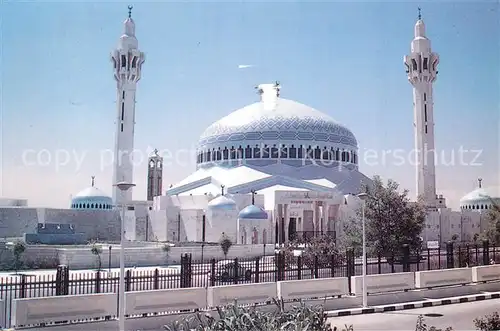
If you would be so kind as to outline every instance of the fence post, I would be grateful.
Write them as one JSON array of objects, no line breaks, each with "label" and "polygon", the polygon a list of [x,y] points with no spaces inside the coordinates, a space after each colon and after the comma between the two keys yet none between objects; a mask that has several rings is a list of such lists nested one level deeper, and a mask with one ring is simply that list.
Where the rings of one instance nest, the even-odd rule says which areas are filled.
[{"label": "fence post", "polygon": [[377,255],[378,274],[382,274],[381,265],[381,256],[379,252]]},{"label": "fence post", "polygon": [[101,274],[99,270],[97,270],[95,276],[95,293],[100,293]]},{"label": "fence post", "polygon": [[159,270],[156,268],[154,271],[154,278],[153,282],[154,286],[154,289],[157,290],[159,289]]},{"label": "fence post", "polygon": [[410,272],[410,248],[408,244],[404,244],[402,245],[403,259],[403,272]]},{"label": "fence post", "polygon": [[192,287],[192,275],[193,277],[192,268],[192,254],[188,254],[187,259],[187,272],[188,270],[187,277],[187,287]]},{"label": "fence post", "polygon": [[180,274],[180,288],[186,288],[186,272],[187,274],[186,267],[186,260],[187,254],[183,254],[181,255],[180,266],[181,267]]},{"label": "fence post", "polygon": [[211,285],[212,287],[216,285],[215,284],[216,262],[214,258],[212,258],[211,261]]},{"label": "fence post", "polygon": [[488,239],[484,239],[483,242],[483,265],[488,265],[490,264],[489,251],[489,241]]},{"label": "fence post", "polygon": [[129,292],[131,290],[131,286],[132,280],[131,270],[129,269],[130,270],[126,270],[125,275],[125,292]]},{"label": "fence post", "polygon": [[238,284],[238,279],[240,275],[239,274],[239,267],[238,258],[235,258],[234,261],[234,267],[233,282],[234,284]]},{"label": "fence post", "polygon": [[335,277],[335,269],[336,261],[335,254],[332,254],[331,257],[331,262],[330,260],[331,266],[331,276],[332,278]]},{"label": "fence post", "polygon": [[454,242],[450,241],[446,243],[446,249],[447,267],[449,269],[454,268],[454,254],[453,243]]},{"label": "fence post", "polygon": [[317,255],[315,255],[314,258],[314,277],[315,279],[319,278],[319,259]]},{"label": "fence post", "polygon": [[354,257],[354,251],[351,247],[346,250],[346,270],[348,281],[349,293],[352,294],[351,281],[351,277],[354,276],[355,266],[354,267],[355,262]]},{"label": "fence post", "polygon": [[258,257],[256,258],[255,267],[255,283],[259,283],[260,281],[259,277],[260,275],[260,257]]},{"label": "fence post", "polygon": [[56,276],[56,295],[68,295],[69,293],[69,268],[65,265],[60,265],[57,267]]},{"label": "fence post", "polygon": [[25,274],[21,274],[20,293],[20,298],[26,298],[26,276]]},{"label": "fence post", "polygon": [[297,279],[300,280],[302,279],[302,257],[300,254],[297,258]]}]

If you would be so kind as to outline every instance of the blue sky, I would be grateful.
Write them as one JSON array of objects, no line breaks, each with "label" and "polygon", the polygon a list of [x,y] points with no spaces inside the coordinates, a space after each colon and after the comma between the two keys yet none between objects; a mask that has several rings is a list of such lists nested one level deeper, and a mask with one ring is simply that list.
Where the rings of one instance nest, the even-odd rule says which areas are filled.
[{"label": "blue sky", "polygon": [[[361,151],[371,149],[382,151],[413,148],[412,90],[404,71],[403,58],[409,51],[419,4],[406,2],[315,2],[281,2],[267,3],[218,2],[214,3],[135,2],[133,9],[140,49],[147,54],[138,88],[136,114],[136,148],[145,151],[148,146],[175,151],[194,147],[203,129],[224,115],[257,100],[253,86],[278,80],[282,83],[282,96],[311,106],[328,114],[351,129],[357,137]],[[114,141],[115,87],[109,55],[122,32],[122,23],[127,15],[127,3],[67,2],[2,2],[0,12],[2,23],[2,52],[0,68],[2,75],[1,121],[2,141],[1,196],[29,198],[30,204],[66,207],[69,203],[69,197],[90,184],[90,176],[95,175],[97,187],[111,193],[111,168],[99,166],[99,154],[102,149],[112,149]],[[433,48],[440,56],[439,75],[434,89],[436,147],[450,158],[452,149],[483,150],[475,165],[437,166],[438,191],[448,197],[451,207],[456,207],[458,198],[475,187],[477,177],[482,177],[485,186],[500,185],[499,172],[500,15],[498,2],[422,2],[422,13]],[[412,165],[396,166],[389,161],[375,165],[361,165],[361,170],[368,175],[378,174],[396,180],[414,193],[415,173]],[[171,164],[164,171],[164,186],[177,182],[194,170],[194,165]],[[22,157],[26,150],[40,151],[48,149],[53,158],[47,166],[26,164]],[[134,199],[145,199],[146,163],[136,167]],[[68,164],[56,168],[54,157],[57,150],[67,150],[72,156]],[[254,68],[238,69],[238,64],[254,64]],[[474,156],[471,152],[464,157],[470,164]],[[75,158],[86,156],[79,167]]]}]

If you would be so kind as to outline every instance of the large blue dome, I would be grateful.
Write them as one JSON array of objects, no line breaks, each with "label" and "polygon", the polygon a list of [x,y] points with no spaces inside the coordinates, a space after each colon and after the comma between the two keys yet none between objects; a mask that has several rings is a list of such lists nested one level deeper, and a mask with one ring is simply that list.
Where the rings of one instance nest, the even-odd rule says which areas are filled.
[{"label": "large blue dome", "polygon": [[250,205],[241,210],[238,216],[239,219],[243,219],[262,220],[266,220],[268,219],[268,215],[266,211],[259,207],[255,205]]},{"label": "large blue dome", "polygon": [[212,124],[201,135],[198,145],[198,166],[206,166],[246,162],[250,164],[254,163],[258,165],[279,160],[291,163],[305,159],[329,160],[356,167],[358,163],[357,156],[358,148],[357,141],[353,133],[346,127],[324,113],[303,104],[277,96],[273,99],[271,95],[261,101],[235,111]]},{"label": "large blue dome", "polygon": [[237,206],[234,200],[231,199],[223,195],[220,195],[209,202],[207,208],[213,210],[235,210]]}]

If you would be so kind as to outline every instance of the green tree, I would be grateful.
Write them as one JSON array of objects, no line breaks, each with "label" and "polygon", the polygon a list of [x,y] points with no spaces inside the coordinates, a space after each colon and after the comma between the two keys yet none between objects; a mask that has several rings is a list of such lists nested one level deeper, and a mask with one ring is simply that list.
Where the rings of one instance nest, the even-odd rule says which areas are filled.
[{"label": "green tree", "polygon": [[233,244],[230,238],[224,233],[222,233],[221,240],[220,238],[219,244],[223,252],[225,259],[227,259],[227,255],[229,250]]},{"label": "green tree", "polygon": [[91,244],[91,252],[95,257],[96,255],[96,259],[98,271],[100,271],[102,266],[102,261],[101,257],[102,251],[102,247],[96,243],[94,242],[92,243]]},{"label": "green tree", "polygon": [[[423,205],[420,201],[414,202],[410,201],[408,194],[408,190],[400,190],[399,184],[392,180],[388,180],[385,186],[380,177],[374,175],[372,187],[365,187],[364,190],[368,195],[364,202],[366,234],[367,244],[369,250],[376,254],[383,256],[400,255],[403,244],[409,244],[411,252],[417,252],[421,250],[422,241],[420,236],[425,223],[426,211]],[[357,210],[355,220],[346,223],[347,233],[342,246],[348,246],[353,247],[359,252],[362,241],[361,233],[362,207]]]},{"label": "green tree", "polygon": [[488,221],[487,226],[481,235],[481,238],[489,240],[490,243],[494,245],[500,245],[500,205],[494,200],[490,198],[491,202],[491,207],[487,215]]},{"label": "green tree", "polygon": [[26,247],[24,243],[20,241],[16,241],[11,247],[14,258],[14,268],[17,275],[19,269],[21,268],[23,263],[21,258],[24,253],[26,249]]}]

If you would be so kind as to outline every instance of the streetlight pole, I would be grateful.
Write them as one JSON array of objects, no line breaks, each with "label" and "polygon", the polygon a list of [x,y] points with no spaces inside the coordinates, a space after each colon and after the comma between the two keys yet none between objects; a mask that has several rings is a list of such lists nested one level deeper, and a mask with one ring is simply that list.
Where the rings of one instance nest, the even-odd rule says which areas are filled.
[{"label": "streetlight pole", "polygon": [[[122,201],[121,209],[122,207],[121,224],[120,249],[120,263],[119,286],[119,331],[125,331],[125,281],[124,277],[125,269],[125,256],[124,252],[125,238],[125,201]],[[122,193],[123,197],[125,192],[136,185],[135,184],[124,182],[120,182],[114,185],[114,186],[118,187]]]},{"label": "streetlight pole", "polygon": [[363,201],[362,210],[362,259],[363,257],[362,266],[363,270],[362,275],[363,285],[363,289],[362,300],[363,308],[367,308],[367,294],[366,273],[366,268],[367,268],[366,264],[367,260],[366,245],[366,235],[365,222],[366,224],[365,217],[365,201]]},{"label": "streetlight pole", "polygon": [[365,226],[366,222],[365,217],[366,199],[372,198],[366,193],[361,193],[357,195],[362,201],[362,258],[362,302],[363,308],[368,308],[367,299],[367,292],[366,271],[367,267],[366,262],[367,262],[366,243],[366,228]]}]

